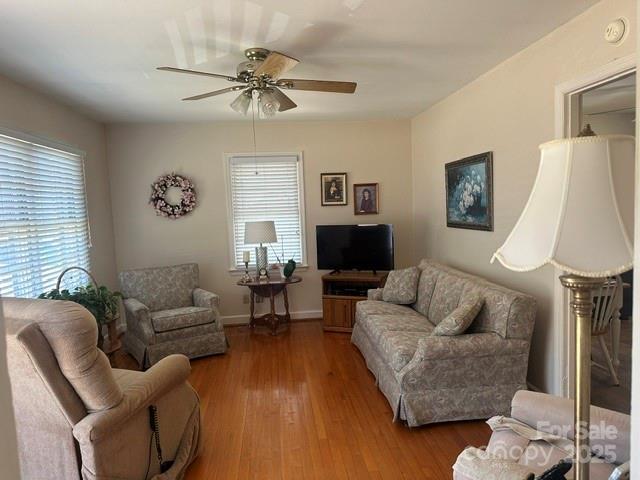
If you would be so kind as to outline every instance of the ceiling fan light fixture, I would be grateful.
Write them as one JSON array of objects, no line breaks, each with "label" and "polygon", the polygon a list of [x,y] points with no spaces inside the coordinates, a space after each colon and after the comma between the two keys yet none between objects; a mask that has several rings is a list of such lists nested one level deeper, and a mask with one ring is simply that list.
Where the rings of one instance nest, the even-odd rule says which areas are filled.
[{"label": "ceiling fan light fixture", "polygon": [[[240,63],[236,70],[236,76],[185,69],[174,67],[158,67],[158,70],[223,79],[242,84],[188,97],[181,99],[186,101],[201,100],[234,91],[243,91],[230,105],[233,110],[246,116],[251,106],[252,116],[274,117],[277,112],[285,112],[297,107],[295,102],[283,93],[281,89],[354,94],[357,84],[354,82],[332,81],[304,79],[282,79],[282,75],[292,69],[300,62],[296,58],[277,52],[257,47],[245,50],[245,55],[248,60]],[[253,101],[254,97],[259,102],[255,110]]]},{"label": "ceiling fan light fixture", "polygon": [[276,97],[272,88],[261,90],[259,100],[260,110],[265,117],[273,117],[278,111],[280,107],[280,103]]},{"label": "ceiling fan light fixture", "polygon": [[230,105],[233,110],[243,115],[246,115],[252,100],[252,96],[249,90],[246,90],[239,95]]}]

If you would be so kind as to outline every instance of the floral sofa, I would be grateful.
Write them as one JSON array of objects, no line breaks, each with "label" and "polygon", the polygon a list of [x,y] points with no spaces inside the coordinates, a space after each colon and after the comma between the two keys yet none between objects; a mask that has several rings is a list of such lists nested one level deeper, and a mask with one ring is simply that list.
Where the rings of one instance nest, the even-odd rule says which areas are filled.
[{"label": "floral sofa", "polygon": [[[534,298],[489,282],[483,279],[426,259],[421,262],[415,304],[399,305],[382,301],[383,289],[368,290],[368,300],[359,302],[356,307],[356,318],[351,340],[360,350],[379,387],[389,402],[394,414],[394,421],[403,420],[410,426],[447,421],[486,418],[496,415],[509,413],[511,400],[517,390],[526,389],[529,349],[535,319],[536,305]],[[480,294],[484,301],[483,306],[465,333],[454,336],[432,336],[434,327],[454,311],[463,298],[473,292]]]}]

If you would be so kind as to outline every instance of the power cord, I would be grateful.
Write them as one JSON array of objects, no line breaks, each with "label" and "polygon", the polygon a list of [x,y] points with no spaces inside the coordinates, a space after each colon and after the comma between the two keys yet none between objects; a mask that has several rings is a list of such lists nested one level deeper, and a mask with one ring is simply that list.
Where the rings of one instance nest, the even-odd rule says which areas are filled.
[{"label": "power cord", "polygon": [[148,456],[148,462],[144,479],[147,480],[149,474],[151,459],[151,452],[152,444],[154,437],[154,433],[152,432],[150,436],[148,449],[148,453],[147,458]]},{"label": "power cord", "polygon": [[161,447],[159,425],[157,408],[154,404],[149,406],[150,416],[150,426],[152,430],[152,438],[155,438],[156,450],[158,460],[160,467],[160,472],[163,473],[170,469],[174,462],[172,461],[163,461],[162,451]]}]

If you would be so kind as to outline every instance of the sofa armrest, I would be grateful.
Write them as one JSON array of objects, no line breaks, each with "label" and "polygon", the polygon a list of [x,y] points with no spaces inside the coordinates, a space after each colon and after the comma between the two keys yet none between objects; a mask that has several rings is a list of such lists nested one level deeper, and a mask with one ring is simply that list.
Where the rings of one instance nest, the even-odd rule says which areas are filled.
[{"label": "sofa armrest", "polygon": [[419,339],[417,348],[411,360],[396,373],[396,378],[404,392],[410,393],[465,387],[484,387],[488,385],[510,385],[514,388],[503,400],[502,414],[508,412],[509,399],[515,390],[526,387],[529,344],[527,340],[505,339],[494,333],[475,333],[455,336],[425,336]]},{"label": "sofa armrest", "polygon": [[440,360],[449,358],[497,356],[508,355],[517,355],[529,352],[529,344],[528,340],[514,339],[505,339],[494,333],[476,333],[453,336],[429,336],[420,339],[413,361],[434,360]]},{"label": "sofa armrest", "polygon": [[150,345],[155,344],[155,332],[152,325],[150,311],[148,307],[135,298],[128,298],[123,300],[125,310],[127,326],[127,331],[135,334],[143,339],[145,344]]},{"label": "sofa armrest", "polygon": [[127,311],[132,313],[136,317],[141,318],[146,315],[149,316],[150,312],[149,308],[141,302],[135,298],[125,298],[123,302]]},{"label": "sofa armrest", "polygon": [[140,411],[152,404],[159,398],[175,387],[187,381],[190,371],[190,364],[188,358],[183,355],[171,355],[164,358],[147,370],[139,380],[127,386],[123,393],[123,400],[114,408],[90,414],[85,417],[73,427],[74,437],[81,443],[95,442],[117,429]]},{"label": "sofa armrest", "polygon": [[367,292],[367,299],[370,300],[382,301],[383,299],[383,289],[381,288],[377,288],[375,289],[369,289]]},{"label": "sofa armrest", "polygon": [[195,306],[205,308],[211,308],[214,314],[216,326],[217,330],[223,330],[223,324],[219,310],[220,298],[218,295],[200,288],[196,288],[193,292],[193,301]]},{"label": "sofa armrest", "polygon": [[193,297],[194,305],[198,307],[202,307],[211,308],[215,307],[218,308],[220,304],[220,298],[218,295],[208,291],[201,288],[197,288],[193,290]]}]

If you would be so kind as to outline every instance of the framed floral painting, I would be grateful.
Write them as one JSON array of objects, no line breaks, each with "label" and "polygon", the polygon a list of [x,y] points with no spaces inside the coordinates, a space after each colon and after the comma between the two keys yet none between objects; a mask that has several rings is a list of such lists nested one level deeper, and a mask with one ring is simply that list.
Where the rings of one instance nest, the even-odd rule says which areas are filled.
[{"label": "framed floral painting", "polygon": [[446,200],[447,227],[493,231],[493,167],[492,163],[493,157],[492,152],[483,153],[445,164]]}]

